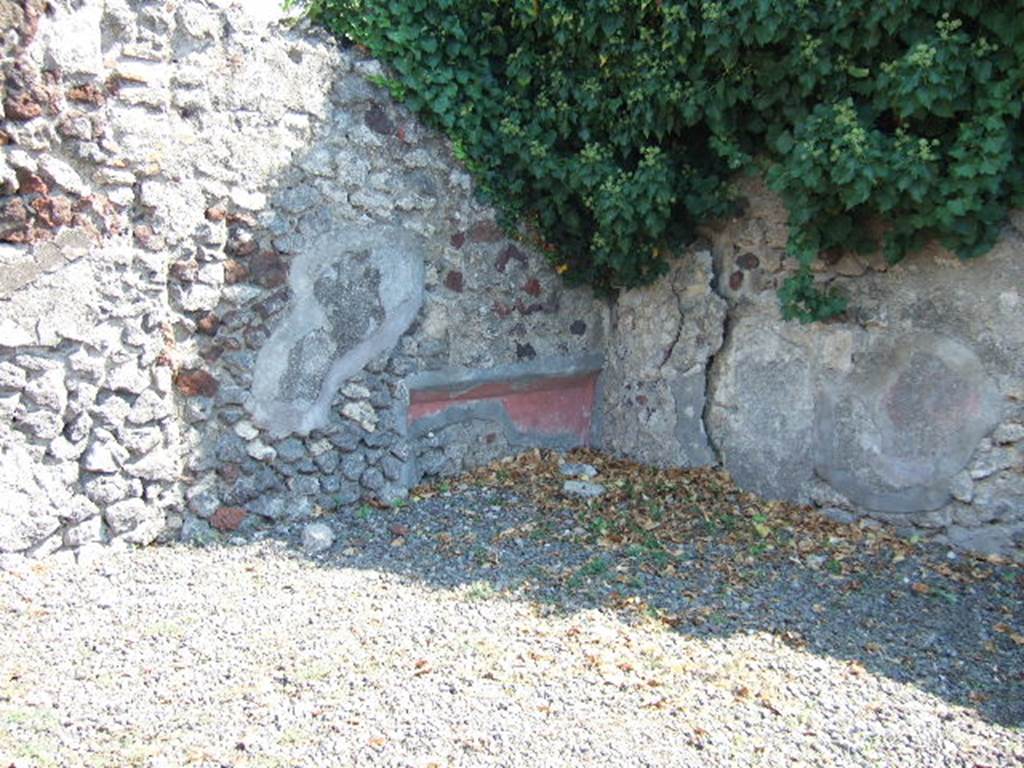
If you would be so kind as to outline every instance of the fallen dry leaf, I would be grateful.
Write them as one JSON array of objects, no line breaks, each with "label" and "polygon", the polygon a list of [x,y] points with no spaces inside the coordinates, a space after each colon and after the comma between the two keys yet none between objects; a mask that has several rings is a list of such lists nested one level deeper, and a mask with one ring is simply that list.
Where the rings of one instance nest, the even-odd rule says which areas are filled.
[{"label": "fallen dry leaf", "polygon": [[[898,564],[920,550],[917,544],[898,537],[890,530],[870,530],[859,523],[843,524],[831,520],[802,505],[768,501],[738,488],[725,470],[710,467],[659,469],[584,448],[564,453],[535,449],[472,471],[462,478],[464,485],[513,492],[520,501],[561,522],[568,512],[589,542],[608,550],[635,546],[642,552],[671,552],[681,543],[698,555],[713,546],[730,545],[738,555],[731,561],[719,561],[717,568],[729,582],[740,584],[751,578],[752,566],[761,561],[804,562],[812,555],[823,570],[852,577],[841,584],[840,589],[858,590],[857,571],[870,566],[866,553]],[[597,471],[597,479],[607,490],[598,501],[563,497],[564,477],[558,467],[566,462],[591,464]],[[962,583],[989,577],[987,567],[978,569],[978,561],[966,557],[951,565],[942,564],[937,574]],[[639,569],[649,573],[663,573],[664,564],[640,555]],[[501,532],[497,540],[539,532],[525,527]],[[449,486],[436,484],[414,489],[415,495],[436,494]],[[933,589],[922,583],[911,588],[919,594],[935,594]]]}]

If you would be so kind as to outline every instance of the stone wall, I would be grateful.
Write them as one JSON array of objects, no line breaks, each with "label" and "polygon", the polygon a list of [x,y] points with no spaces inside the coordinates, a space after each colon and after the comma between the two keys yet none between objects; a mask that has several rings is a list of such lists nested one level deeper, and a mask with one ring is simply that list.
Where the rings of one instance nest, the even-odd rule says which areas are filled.
[{"label": "stone wall", "polygon": [[850,321],[810,327],[780,321],[774,290],[787,272],[785,210],[754,181],[747,181],[748,214],[719,224],[654,287],[626,293],[612,306],[564,286],[539,255],[504,235],[446,144],[373,85],[379,64],[309,28],[279,23],[277,4],[255,0],[0,0],[3,83],[0,134],[0,493],[0,553],[42,555],[172,539],[204,540],[263,527],[290,525],[341,505],[399,498],[421,477],[458,471],[528,446],[597,445],[664,466],[723,463],[744,486],[771,496],[808,501],[839,517],[867,516],[971,548],[1020,556],[1024,522],[1024,326],[1021,234],[1010,231],[993,254],[966,265],[935,249],[891,269],[879,259],[845,258],[820,272],[852,293]]},{"label": "stone wall", "polygon": [[[0,551],[39,555],[101,543],[146,544],[164,538],[206,539],[230,531],[304,520],[316,511],[366,499],[393,500],[426,473],[453,472],[527,444],[570,446],[590,441],[591,404],[566,421],[529,419],[554,393],[579,391],[580,376],[597,379],[606,310],[584,291],[567,291],[534,252],[505,238],[442,139],[424,129],[369,81],[380,65],[316,32],[280,25],[277,3],[77,1],[4,3],[0,11],[5,20],[0,225],[0,494],[9,501],[0,517]],[[410,389],[433,397],[430,409],[410,414]],[[524,416],[513,393],[531,389],[542,394]]]},{"label": "stone wall", "polygon": [[1009,226],[996,248],[980,259],[964,262],[935,245],[893,267],[877,254],[816,265],[818,281],[839,286],[851,298],[848,320],[806,326],[781,320],[776,290],[795,265],[786,255],[786,209],[755,179],[745,179],[741,188],[748,205],[745,215],[707,228],[707,247],[685,257],[662,284],[625,294],[616,305],[607,353],[605,438],[607,446],[659,464],[704,464],[712,454],[744,487],[767,496],[811,504],[840,520],[866,519],[892,524],[906,534],[937,538],[958,547],[1022,558],[1024,548],[1024,229]]}]

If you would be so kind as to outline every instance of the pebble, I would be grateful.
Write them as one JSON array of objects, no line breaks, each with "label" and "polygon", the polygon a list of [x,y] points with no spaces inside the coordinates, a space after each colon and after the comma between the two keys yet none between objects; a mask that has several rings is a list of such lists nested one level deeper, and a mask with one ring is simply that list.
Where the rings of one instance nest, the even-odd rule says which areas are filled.
[{"label": "pebble", "polygon": [[563,492],[568,495],[586,498],[597,498],[601,496],[605,493],[605,488],[600,484],[577,480],[568,480],[563,485]]},{"label": "pebble", "polygon": [[562,475],[575,478],[592,478],[597,476],[598,472],[596,468],[590,464],[565,462],[559,465],[559,470]]},{"label": "pebble", "polygon": [[[885,581],[867,577],[862,589],[843,598],[862,601],[853,614],[833,604],[817,573],[800,582],[800,566],[765,594],[756,589],[736,599],[715,585],[721,574],[712,560],[701,561],[686,580],[652,578],[640,593],[663,611],[689,591],[682,622],[669,626],[573,595],[536,575],[541,564],[552,573],[593,562],[594,553],[577,543],[510,538],[482,553],[471,544],[463,559],[437,551],[439,534],[458,541],[493,541],[496,532],[532,519],[528,509],[493,504],[493,493],[469,493],[420,503],[402,511],[420,535],[400,549],[391,548],[388,515],[336,517],[334,527],[366,546],[347,546],[344,557],[310,559],[298,545],[333,539],[333,528],[318,520],[296,531],[302,541],[270,540],[233,547],[167,547],[112,553],[102,564],[51,564],[0,581],[0,647],[5,676],[0,752],[13,765],[127,765],[156,750],[164,765],[245,763],[253,755],[266,765],[544,766],[582,764],[609,766],[866,766],[1015,765],[1021,759],[1020,702],[1013,682],[985,688],[983,678],[968,683],[989,695],[995,708],[983,711],[947,687],[994,674],[992,665],[954,666],[971,651],[963,642],[989,623],[974,621],[966,635],[950,617],[951,604],[922,597],[943,623],[932,627],[916,602],[885,604]],[[910,654],[926,662],[901,676],[902,658]],[[536,593],[518,593],[515,586],[529,572]],[[872,635],[858,634],[876,606]],[[992,657],[992,664],[1013,666],[1012,659]],[[817,621],[817,632],[799,623]]]},{"label": "pebble", "polygon": [[327,524],[318,522],[306,525],[303,530],[302,537],[302,549],[309,554],[318,554],[327,550],[333,545],[335,537],[333,530]]}]

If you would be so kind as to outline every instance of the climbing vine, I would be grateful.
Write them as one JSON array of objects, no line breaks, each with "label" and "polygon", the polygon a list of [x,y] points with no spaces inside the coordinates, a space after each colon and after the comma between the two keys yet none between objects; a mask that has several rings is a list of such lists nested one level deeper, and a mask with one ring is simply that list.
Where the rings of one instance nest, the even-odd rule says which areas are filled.
[{"label": "climbing vine", "polygon": [[364,46],[390,66],[383,86],[450,136],[458,153],[509,226],[521,225],[534,234],[565,279],[609,292],[649,282],[665,271],[668,254],[694,236],[698,223],[736,210],[730,180],[737,171],[761,171],[789,208],[790,251],[802,267],[780,292],[785,314],[808,322],[843,312],[844,298],[816,287],[810,267],[823,253],[881,247],[893,263],[933,236],[967,259],[990,249],[1011,206],[1024,204],[1024,165],[1021,160],[1021,96],[1024,84],[1024,3],[992,0],[341,0],[310,0],[311,19]]}]

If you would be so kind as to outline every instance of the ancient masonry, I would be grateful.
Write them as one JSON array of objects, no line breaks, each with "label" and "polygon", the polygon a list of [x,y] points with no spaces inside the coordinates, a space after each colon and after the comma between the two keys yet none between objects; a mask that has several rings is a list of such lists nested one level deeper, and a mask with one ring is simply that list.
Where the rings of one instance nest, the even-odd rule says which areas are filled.
[{"label": "ancient masonry", "polygon": [[505,236],[445,144],[372,83],[381,65],[309,28],[281,24],[276,4],[259,0],[0,0],[3,82],[0,153],[0,557],[96,552],[99,546],[213,538],[309,519],[315,512],[373,497],[393,501],[423,477],[459,471],[528,446],[594,445],[662,465],[724,464],[743,486],[772,497],[804,500],[843,520],[866,517],[978,551],[1024,557],[1024,224],[1007,232],[993,254],[966,264],[935,248],[893,268],[876,258],[845,257],[819,273],[851,293],[854,310],[849,322],[810,327],[780,321],[773,289],[787,273],[785,212],[756,180],[746,180],[747,215],[714,225],[661,283],[605,303],[584,290],[569,290],[532,249]]}]

